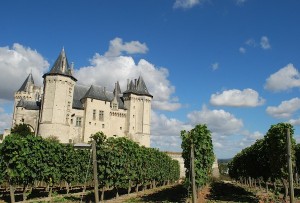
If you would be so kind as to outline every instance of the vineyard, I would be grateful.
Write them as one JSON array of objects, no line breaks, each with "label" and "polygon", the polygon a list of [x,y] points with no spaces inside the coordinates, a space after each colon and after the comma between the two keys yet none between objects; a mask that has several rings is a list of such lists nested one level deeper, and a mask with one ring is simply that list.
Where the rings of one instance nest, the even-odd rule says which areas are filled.
[{"label": "vineyard", "polygon": [[[106,137],[101,131],[91,136],[91,142],[95,143],[95,150],[91,150],[90,144],[87,148],[77,148],[72,145],[61,144],[54,137],[45,139],[39,136],[34,136],[28,132],[22,133],[15,132],[5,138],[0,147],[0,180],[1,186],[0,191],[1,199],[8,202],[26,201],[33,202],[42,198],[46,201],[54,201],[55,197],[57,202],[65,201],[68,197],[70,202],[95,201],[94,194],[100,194],[100,201],[111,199],[112,202],[156,202],[167,201],[182,202],[186,201],[199,202],[222,202],[223,200],[235,202],[268,202],[287,201],[289,185],[289,173],[287,160],[290,160],[294,173],[296,187],[295,191],[297,197],[300,190],[298,181],[297,170],[300,166],[300,144],[295,143],[293,126],[286,123],[280,123],[271,126],[265,136],[240,152],[228,164],[228,170],[231,181],[211,182],[212,167],[214,160],[213,146],[210,132],[205,124],[196,125],[191,131],[181,131],[182,146],[182,154],[186,171],[186,178],[182,184],[178,184],[180,169],[179,162],[171,159],[167,154],[156,149],[143,147],[124,137]],[[98,193],[94,193],[94,185],[96,184]],[[95,165],[97,173],[95,182]],[[226,168],[222,168],[223,173],[227,171]],[[291,142],[288,146],[287,137]]]},{"label": "vineyard", "polygon": [[[15,190],[19,194],[22,190],[22,200],[25,200],[33,194],[40,196],[45,193],[50,197],[54,193],[64,190],[68,193],[71,189],[78,188],[82,191],[93,185],[93,172],[91,154],[90,149],[77,149],[70,145],[64,145],[52,138],[44,139],[38,136],[29,135],[23,136],[16,133],[6,137],[0,147],[0,177],[1,185],[6,187],[2,195],[5,197],[5,191],[9,190],[10,201],[15,203]],[[173,160],[166,154],[155,149],[142,147],[132,141],[122,137],[112,137],[108,138],[102,133],[98,133],[92,136],[96,142],[97,154],[98,181],[101,192],[101,199],[103,200],[106,193],[113,194],[118,197],[120,191],[129,193],[133,191],[137,192],[142,189],[153,188],[175,182],[179,177],[179,165],[178,161]]]},{"label": "vineyard", "polygon": [[[211,134],[206,125],[198,125],[190,131],[182,131],[181,134],[184,163],[186,168],[186,177],[194,176],[194,181],[190,178],[186,178],[183,185],[178,183],[180,172],[179,162],[170,158],[166,153],[161,152],[157,149],[140,146],[136,143],[124,137],[111,137],[107,138],[102,132],[98,132],[91,137],[91,142],[95,143],[95,156],[92,152],[91,147],[83,148],[76,148],[72,145],[61,144],[53,137],[45,139],[39,136],[32,135],[25,126],[19,125],[17,130],[10,135],[6,137],[0,147],[0,166],[1,200],[13,202],[20,201],[35,201],[36,198],[50,198],[61,194],[70,195],[74,198],[77,194],[76,202],[83,201],[94,201],[93,190],[96,182],[101,201],[106,199],[106,196],[118,198],[120,194],[139,194],[136,192],[149,190],[152,191],[161,191],[165,186],[169,185],[172,187],[164,189],[160,194],[167,194],[173,198],[187,199],[191,194],[193,189],[199,191],[208,184],[214,158],[213,147],[211,138]],[[97,182],[93,176],[96,168],[92,166],[96,166]],[[194,168],[190,167],[194,162]],[[165,198],[158,195],[159,198],[164,199]],[[175,191],[177,195],[172,195]],[[196,157],[194,160],[192,156]]]},{"label": "vineyard", "polygon": [[[275,125],[272,125],[264,137],[264,138],[258,140],[252,145],[244,149],[234,157],[232,161],[228,164],[230,177],[237,181],[238,183],[252,187],[256,187],[257,184],[261,190],[264,185],[267,194],[271,184],[273,193],[280,194],[283,187],[283,197],[284,201],[287,201],[289,186],[289,173],[287,161],[289,157],[294,173],[290,175],[295,177],[295,184],[298,185],[298,179],[297,170],[300,166],[300,145],[296,143],[293,137],[294,133],[294,129],[291,124],[283,123],[279,123]],[[287,140],[288,135],[291,141],[290,148],[290,158],[288,155]],[[290,195],[293,195],[294,190],[292,188]],[[286,134],[288,130],[290,134]]]}]

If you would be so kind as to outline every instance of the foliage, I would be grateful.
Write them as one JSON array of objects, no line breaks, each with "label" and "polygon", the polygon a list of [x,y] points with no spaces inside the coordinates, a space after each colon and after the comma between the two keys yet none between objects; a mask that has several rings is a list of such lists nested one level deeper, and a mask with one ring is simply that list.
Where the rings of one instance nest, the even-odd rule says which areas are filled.
[{"label": "foliage", "polygon": [[32,135],[33,134],[29,125],[27,124],[21,123],[23,124],[18,124],[14,126],[11,130],[11,134],[20,134],[18,135],[23,136]]},{"label": "foliage", "polygon": [[178,161],[174,161],[166,154],[155,149],[142,147],[136,143],[124,137],[111,137],[107,138],[104,134],[100,132],[92,136],[94,140],[96,140],[97,146],[98,178],[100,187],[113,187],[118,190],[120,188],[130,188],[134,185],[147,185],[153,181],[162,184],[166,181],[174,181],[179,179],[179,165]]},{"label": "foliage", "polygon": [[299,143],[295,145],[295,152],[296,166],[296,170],[295,170],[299,175],[300,163],[300,143]]},{"label": "foliage", "polygon": [[277,125],[272,125],[263,139],[258,140],[252,145],[244,149],[234,157],[228,166],[229,168],[229,175],[236,180],[248,178],[248,177],[256,179],[263,179],[265,182],[271,179],[274,181],[280,179],[286,179],[288,174],[287,165],[287,155],[286,134],[288,127],[290,130],[292,159],[295,163],[295,141],[293,137],[294,131],[292,124],[282,123],[278,123]]},{"label": "foliage", "polygon": [[205,124],[200,124],[195,126],[190,132],[185,131],[181,131],[182,144],[181,145],[183,152],[184,163],[186,170],[186,177],[191,177],[190,172],[191,174],[190,167],[191,145],[193,144],[194,146],[195,162],[194,160],[195,166],[195,174],[196,184],[197,188],[200,188],[208,182],[210,175],[212,171],[212,167],[214,160],[213,146],[212,144],[211,133]]},{"label": "foliage", "polygon": [[42,162],[41,158],[41,154],[35,149],[39,149],[41,139],[33,136],[33,135],[22,136],[18,134],[13,134],[6,137],[0,149],[1,157],[3,164],[4,178],[12,184],[20,184],[25,185],[32,184],[35,179],[37,179],[39,172],[38,163]]},{"label": "foliage", "polygon": [[[84,183],[92,180],[91,151],[87,150],[76,149],[71,145],[66,145],[59,143],[56,139],[52,138],[43,139],[40,135],[36,137],[31,134],[25,136],[18,134],[11,134],[5,138],[0,147],[0,181],[6,181],[13,185],[21,185],[26,186],[33,185],[35,181],[42,181],[51,187],[65,181],[67,185],[79,183]],[[107,138],[101,131],[92,137],[96,142],[99,186],[104,187],[112,187],[117,190],[120,188],[130,188],[134,186],[148,185],[154,181],[158,184],[163,184],[169,181],[175,181],[179,179],[179,162],[171,159],[167,154],[154,149],[142,147],[136,143],[124,137],[113,137]],[[52,193],[50,189],[49,195]]]}]

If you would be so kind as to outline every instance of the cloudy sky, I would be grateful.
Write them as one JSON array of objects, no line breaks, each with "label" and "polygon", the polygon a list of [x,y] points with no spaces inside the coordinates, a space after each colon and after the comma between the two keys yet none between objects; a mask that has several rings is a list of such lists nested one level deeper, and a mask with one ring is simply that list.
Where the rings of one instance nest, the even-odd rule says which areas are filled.
[{"label": "cloudy sky", "polygon": [[214,148],[217,158],[229,158],[264,135],[272,125],[281,122],[290,122],[295,126],[295,139],[300,142],[300,56],[300,30],[299,26],[300,12],[300,0],[163,0],[144,1],[136,0],[90,0],[63,1],[14,0],[1,3],[0,14],[0,133],[11,125],[14,91],[18,89],[31,71],[36,83],[42,85],[42,74],[49,70],[64,46],[69,62],[74,62],[75,76],[82,85],[104,85],[111,91],[115,82],[120,81],[121,89],[125,90],[127,79],[135,79],[141,74],[154,98],[152,106],[151,146],[162,150],[181,151],[180,131],[192,129],[196,124],[206,124],[212,133]]}]

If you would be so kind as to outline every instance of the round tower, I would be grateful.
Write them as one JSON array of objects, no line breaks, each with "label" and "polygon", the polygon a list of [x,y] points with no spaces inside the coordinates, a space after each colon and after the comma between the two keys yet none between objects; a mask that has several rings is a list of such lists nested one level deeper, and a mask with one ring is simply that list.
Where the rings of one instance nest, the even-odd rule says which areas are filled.
[{"label": "round tower", "polygon": [[41,108],[40,123],[38,133],[40,135],[43,137],[48,137],[53,136],[59,139],[60,142],[65,143],[69,143],[69,132],[70,126],[69,124],[71,115],[70,114],[72,107],[74,87],[77,79],[73,77],[72,73],[72,69],[69,65],[64,49],[62,50],[53,66],[49,72],[43,75],[44,81],[44,91]]}]

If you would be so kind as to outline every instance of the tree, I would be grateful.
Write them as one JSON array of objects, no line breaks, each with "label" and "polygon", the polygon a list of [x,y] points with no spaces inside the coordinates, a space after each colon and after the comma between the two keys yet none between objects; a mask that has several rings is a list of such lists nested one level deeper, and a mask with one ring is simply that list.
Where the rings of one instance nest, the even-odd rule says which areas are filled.
[{"label": "tree", "polygon": [[31,128],[28,124],[21,123],[23,124],[18,124],[14,126],[11,130],[11,134],[19,134],[21,136],[33,135],[33,131],[32,133]]}]

